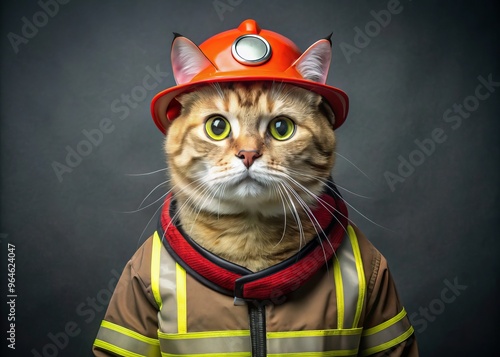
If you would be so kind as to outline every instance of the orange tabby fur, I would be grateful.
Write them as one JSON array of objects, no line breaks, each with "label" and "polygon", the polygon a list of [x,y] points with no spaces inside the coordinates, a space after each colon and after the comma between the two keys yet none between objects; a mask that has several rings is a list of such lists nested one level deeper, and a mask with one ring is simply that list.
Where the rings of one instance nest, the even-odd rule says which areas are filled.
[{"label": "orange tabby fur", "polygon": [[[176,99],[182,104],[181,114],[169,127],[165,146],[173,190],[177,203],[179,220],[185,231],[201,246],[225,259],[254,271],[265,269],[293,255],[317,234],[318,228],[311,222],[303,206],[313,207],[316,202],[315,196],[321,193],[329,176],[334,163],[335,136],[332,127],[333,113],[317,94],[304,89],[280,83],[257,82],[253,83],[230,83],[203,86]],[[205,135],[204,122],[215,113],[223,116],[231,123],[231,135],[224,140],[216,141]],[[286,116],[296,123],[296,133],[287,141],[279,141],[271,137],[267,131],[270,120],[279,116]],[[261,155],[248,169],[237,156],[239,150],[258,150]]]}]

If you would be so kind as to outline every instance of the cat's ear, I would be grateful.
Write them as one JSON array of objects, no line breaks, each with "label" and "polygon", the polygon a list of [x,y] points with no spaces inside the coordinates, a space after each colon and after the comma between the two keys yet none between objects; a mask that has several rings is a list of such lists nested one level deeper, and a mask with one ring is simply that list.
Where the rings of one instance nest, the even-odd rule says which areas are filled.
[{"label": "cat's ear", "polygon": [[312,45],[296,60],[292,66],[299,72],[304,79],[325,84],[330,66],[331,56],[331,34],[329,37],[319,40]]},{"label": "cat's ear", "polygon": [[174,33],[174,39],[172,43],[171,56],[171,61],[175,80],[178,85],[186,83],[190,81],[203,70],[210,66],[214,67],[213,65],[203,53],[198,46],[188,39],[178,34]]}]

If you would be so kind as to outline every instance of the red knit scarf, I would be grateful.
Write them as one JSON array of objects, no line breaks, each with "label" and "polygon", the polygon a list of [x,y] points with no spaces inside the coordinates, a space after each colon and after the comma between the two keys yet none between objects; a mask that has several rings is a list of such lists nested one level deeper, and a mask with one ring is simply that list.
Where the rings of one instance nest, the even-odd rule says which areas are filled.
[{"label": "red knit scarf", "polygon": [[215,290],[238,299],[249,300],[273,300],[296,290],[307,281],[332,258],[334,252],[340,245],[345,234],[348,221],[347,216],[347,209],[343,200],[334,187],[331,192],[323,194],[317,207],[314,211],[314,216],[321,227],[327,234],[327,238],[318,236],[301,249],[297,254],[278,264],[258,272],[253,272],[245,268],[227,261],[209,252],[197,244],[170,219],[176,213],[171,194],[166,199],[160,219],[159,234],[171,256],[195,278],[202,283]]}]

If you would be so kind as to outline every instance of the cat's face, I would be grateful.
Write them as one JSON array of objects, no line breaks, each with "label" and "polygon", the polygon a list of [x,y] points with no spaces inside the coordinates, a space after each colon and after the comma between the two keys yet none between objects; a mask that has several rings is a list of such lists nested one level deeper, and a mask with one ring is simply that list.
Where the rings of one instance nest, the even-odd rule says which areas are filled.
[{"label": "cat's face", "polygon": [[331,172],[334,161],[335,138],[332,126],[334,119],[332,111],[317,94],[288,84],[265,82],[250,83],[230,83],[205,86],[177,98],[183,107],[180,116],[173,121],[168,131],[165,147],[174,192],[183,197],[185,202],[198,208],[221,214],[254,213],[258,212],[266,216],[282,214],[286,210],[294,210],[289,206],[301,201],[309,204],[315,201],[314,196],[320,194]]}]

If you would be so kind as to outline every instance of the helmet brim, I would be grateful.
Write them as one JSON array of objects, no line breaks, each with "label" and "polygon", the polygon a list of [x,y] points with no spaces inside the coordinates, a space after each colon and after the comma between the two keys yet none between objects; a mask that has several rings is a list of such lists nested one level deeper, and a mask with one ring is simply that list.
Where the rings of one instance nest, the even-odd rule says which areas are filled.
[{"label": "helmet brim", "polygon": [[175,86],[164,90],[155,95],[151,103],[151,114],[156,125],[162,133],[166,134],[168,126],[168,122],[173,119],[167,118],[167,111],[172,100],[181,94],[192,90],[199,86],[213,83],[234,82],[266,81],[291,84],[319,94],[329,103],[335,115],[335,121],[332,128],[338,129],[345,121],[348,113],[349,105],[349,100],[347,95],[344,91],[328,85],[315,82],[309,80],[276,76],[257,76],[247,77],[231,76],[229,77],[201,79],[197,81]]}]

